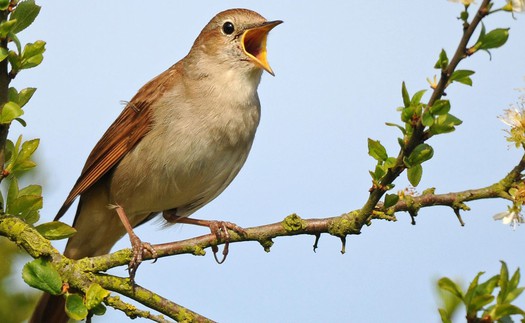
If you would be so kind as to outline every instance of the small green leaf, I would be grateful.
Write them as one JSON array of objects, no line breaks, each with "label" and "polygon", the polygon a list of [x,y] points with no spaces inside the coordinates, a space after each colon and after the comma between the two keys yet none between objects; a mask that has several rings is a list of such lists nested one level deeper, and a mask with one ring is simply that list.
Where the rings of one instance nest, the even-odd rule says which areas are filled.
[{"label": "small green leaf", "polygon": [[384,165],[383,165],[385,168],[386,169],[392,168],[396,164],[397,160],[395,157],[389,157],[384,163]]},{"label": "small green leaf", "polygon": [[99,316],[104,315],[106,311],[106,306],[105,308],[104,304],[101,303],[99,304],[90,310],[94,315],[98,315]]},{"label": "small green leaf", "polygon": [[0,48],[0,62],[6,59],[7,58],[9,53],[7,48],[1,47]]},{"label": "small green leaf", "polygon": [[518,267],[517,269],[514,273],[509,282],[509,290],[513,290],[516,289],[519,283],[520,279],[520,270]]},{"label": "small green leaf", "polygon": [[411,105],[418,105],[420,102],[423,96],[426,92],[426,90],[421,90],[417,92],[416,92],[412,98],[411,101]]},{"label": "small green leaf", "polygon": [[53,221],[51,222],[45,223],[38,225],[35,229],[44,237],[49,240],[58,240],[68,238],[72,236],[76,233],[76,230],[72,227],[64,223],[57,221]]},{"label": "small green leaf", "polygon": [[439,308],[439,312],[441,319],[442,323],[452,323],[451,319],[449,318],[449,314],[447,313],[445,309]]},{"label": "small green leaf", "polygon": [[11,214],[12,214],[11,211],[12,205],[18,196],[19,192],[18,183],[17,177],[13,177],[9,185],[6,203],[6,213]]},{"label": "small green leaf", "polygon": [[40,185],[32,184],[33,185],[28,185],[28,186],[24,188],[19,191],[18,196],[29,195],[42,195],[42,188]]},{"label": "small green leaf", "polygon": [[402,82],[402,93],[403,103],[405,108],[409,106],[410,104],[410,97],[408,92],[406,88],[405,82]]},{"label": "small green leaf", "polygon": [[450,104],[449,100],[436,100],[432,106],[430,106],[430,112],[434,115],[442,115],[447,114],[450,110],[451,107]]},{"label": "small green leaf", "polygon": [[463,300],[464,297],[460,287],[454,282],[450,279],[446,277],[443,277],[445,278],[441,278],[438,282],[438,285],[440,289],[447,291],[451,293],[458,298],[462,300]]},{"label": "small green leaf", "polygon": [[417,145],[411,153],[404,161],[407,167],[411,167],[415,165],[421,164],[426,161],[432,158],[433,156],[433,148],[429,145],[424,143]]},{"label": "small green leaf", "polygon": [[432,126],[434,122],[434,118],[432,114],[431,114],[429,110],[425,110],[422,116],[422,124],[427,127],[428,127]]},{"label": "small green leaf", "polygon": [[509,35],[509,28],[499,28],[491,31],[485,35],[484,36],[481,40],[481,44],[478,49],[486,50],[496,48],[498,48],[504,45],[508,39]]},{"label": "small green leaf", "polygon": [[83,303],[82,297],[76,294],[67,294],[66,297],[65,311],[68,316],[73,319],[78,321],[82,320],[86,318],[88,314],[88,310]]},{"label": "small green leaf", "polygon": [[[10,32],[12,32],[12,31],[14,27],[17,22],[16,20],[10,20],[8,21],[2,21],[0,24],[0,38],[5,39]],[[4,10],[2,9],[0,9],[0,10]]]},{"label": "small green leaf", "polygon": [[9,7],[10,3],[10,0],[0,0],[0,10],[5,10]]},{"label": "small green leaf", "polygon": [[368,154],[375,159],[379,161],[385,161],[388,157],[388,155],[384,146],[378,141],[368,138]]},{"label": "small green leaf", "polygon": [[476,72],[469,70],[458,70],[453,72],[449,80],[449,83],[456,82],[462,83],[467,85],[472,86],[472,81],[470,77],[470,76],[474,74]]},{"label": "small green leaf", "polygon": [[16,162],[12,169],[12,172],[21,172],[26,171],[35,167],[36,167],[36,163],[31,160],[23,160],[25,161]]},{"label": "small green leaf", "polygon": [[401,120],[406,123],[408,123],[412,122],[412,118],[416,115],[416,108],[413,106],[409,106],[405,108],[404,108],[401,113]]},{"label": "small green leaf", "polygon": [[446,53],[444,49],[441,50],[438,60],[435,65],[434,68],[439,69],[445,69],[448,65],[449,61]]},{"label": "small green leaf", "polygon": [[435,135],[438,134],[448,133],[453,131],[455,130],[455,126],[459,125],[463,122],[462,121],[451,114],[444,114],[446,115],[441,115],[437,117],[434,123],[430,128],[430,132]]},{"label": "small green leaf", "polygon": [[11,204],[10,214],[17,215],[21,215],[22,217],[31,211],[37,211],[43,207],[43,200],[42,196],[36,195],[24,195],[19,197]]},{"label": "small green leaf", "polygon": [[26,1],[19,2],[17,6],[10,16],[10,20],[16,20],[16,23],[12,30],[13,33],[18,33],[26,28],[31,25],[38,15],[40,11],[40,6],[36,5],[34,0],[24,0]]},{"label": "small green leaf", "polygon": [[20,117],[24,113],[20,106],[19,105],[15,103],[10,101],[10,102],[5,103],[0,114],[0,123],[4,124],[8,124],[10,123],[16,118]]},{"label": "small green leaf", "polygon": [[476,296],[472,298],[472,300],[469,305],[470,310],[469,313],[476,312],[482,309],[486,305],[491,303],[495,298],[493,295],[487,294],[482,294]]},{"label": "small green leaf", "polygon": [[22,107],[24,107],[31,98],[35,92],[37,88],[33,88],[29,87],[30,88],[26,88],[20,91],[19,95],[19,99],[18,104]]},{"label": "small green leaf", "polygon": [[9,63],[11,64],[12,69],[15,73],[19,71],[22,63],[22,60],[20,56],[15,52],[11,50],[10,49],[8,56]]},{"label": "small green leaf", "polygon": [[494,319],[499,319],[512,315],[525,315],[525,311],[524,311],[520,308],[514,305],[510,304],[497,304],[494,311],[495,315]]},{"label": "small green leaf", "polygon": [[501,304],[505,301],[508,291],[508,283],[509,277],[508,272],[508,268],[505,262],[501,260],[501,267],[499,277],[499,284],[500,290],[498,294],[497,303]]},{"label": "small green leaf", "polygon": [[407,175],[408,179],[412,186],[416,187],[419,184],[422,177],[423,170],[421,165],[419,164],[418,164],[411,167],[407,169]]},{"label": "small green leaf", "polygon": [[28,263],[23,267],[22,276],[23,280],[30,286],[41,290],[54,295],[60,295],[62,290],[62,281],[58,273],[48,261],[42,258],[38,258]]},{"label": "small green leaf", "polygon": [[396,194],[386,194],[385,197],[384,207],[387,208],[388,208],[395,205],[399,200],[399,196]]},{"label": "small green leaf", "polygon": [[22,58],[20,64],[19,69],[26,69],[31,68],[37,66],[42,62],[43,58],[43,53],[45,52],[45,48],[46,42],[39,40],[34,43],[29,43],[25,45],[22,54]]},{"label": "small green leaf", "polygon": [[98,284],[94,283],[89,286],[87,293],[86,291],[86,307],[90,310],[94,308],[103,302],[105,298],[109,296],[110,292],[107,290],[103,288]]},{"label": "small green leaf", "polygon": [[390,126],[397,127],[403,134],[404,136],[406,133],[405,129],[401,126],[397,124],[393,123],[386,122],[385,125]]},{"label": "small green leaf", "polygon": [[30,158],[36,150],[38,148],[40,140],[38,139],[32,139],[34,140],[30,140],[23,143],[17,160],[22,161],[24,161]]}]

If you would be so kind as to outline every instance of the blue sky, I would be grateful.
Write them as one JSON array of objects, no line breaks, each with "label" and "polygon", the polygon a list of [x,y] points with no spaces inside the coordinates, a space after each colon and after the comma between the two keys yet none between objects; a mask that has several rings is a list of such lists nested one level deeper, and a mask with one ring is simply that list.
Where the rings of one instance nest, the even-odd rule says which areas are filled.
[{"label": "blue sky", "polygon": [[[362,207],[367,197],[374,160],[367,155],[367,138],[379,139],[393,156],[397,153],[397,131],[383,124],[400,120],[396,108],[401,105],[400,86],[403,80],[411,93],[429,86],[425,79],[437,73],[433,66],[442,47],[451,55],[461,35],[460,5],[445,1],[349,1],[345,2],[291,1],[206,1],[194,2],[159,1],[147,3],[136,1],[86,2],[46,2],[35,24],[19,36],[23,43],[43,38],[48,44],[43,65],[19,75],[13,83],[18,88],[33,86],[39,89],[26,109],[27,128],[12,127],[11,139],[23,132],[25,138],[40,137],[39,161],[42,168],[45,204],[41,220],[51,220],[75,181],[91,148],[123,108],[119,100],[129,100],[140,86],[183,57],[204,25],[220,10],[237,7],[254,9],[270,20],[280,19],[286,22],[272,31],[268,42],[269,60],[276,76],[264,75],[259,90],[262,107],[262,118],[251,154],[241,173],[221,196],[193,216],[198,218],[227,220],[246,227],[276,222],[294,212],[305,218],[334,216]],[[143,264],[136,277],[138,283],[219,322],[438,322],[434,280],[444,275],[468,281],[479,271],[496,274],[503,259],[511,270],[525,265],[521,251],[525,241],[522,227],[513,230],[491,219],[493,214],[506,210],[507,202],[494,200],[469,203],[472,211],[462,214],[467,226],[461,228],[452,211],[442,207],[422,210],[413,227],[407,214],[399,213],[397,223],[377,221],[347,239],[347,253],[341,256],[339,239],[323,235],[317,253],[312,252],[313,237],[278,238],[268,255],[257,243],[234,244],[225,265],[217,265],[210,253],[204,257],[183,256],[160,259],[156,264]],[[452,113],[465,121],[456,132],[432,138],[429,143],[435,148],[434,159],[424,164],[423,179],[417,190],[435,186],[438,193],[484,187],[500,179],[519,161],[520,153],[505,142],[503,124],[496,118],[521,95],[516,89],[525,87],[525,16],[499,13],[486,19],[486,28],[511,27],[509,43],[489,56],[479,52],[459,67],[476,71],[473,87],[454,85],[446,92],[452,104]],[[145,241],[160,243],[208,233],[205,229],[184,225],[162,230],[160,223],[149,223],[136,231]],[[396,183],[396,190],[405,188],[408,183],[403,175]],[[106,319],[123,320],[122,313],[110,313]],[[129,241],[124,238],[116,247],[129,247]],[[64,221],[71,221],[74,211],[70,211]],[[125,276],[123,267],[112,272]]]}]

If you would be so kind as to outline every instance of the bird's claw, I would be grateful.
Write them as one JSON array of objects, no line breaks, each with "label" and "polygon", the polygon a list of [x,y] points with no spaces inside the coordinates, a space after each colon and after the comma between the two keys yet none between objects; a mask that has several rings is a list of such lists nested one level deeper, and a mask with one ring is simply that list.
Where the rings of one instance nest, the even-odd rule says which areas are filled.
[{"label": "bird's claw", "polygon": [[242,228],[235,224],[230,222],[220,221],[210,221],[209,227],[211,231],[216,237],[219,242],[224,240],[224,248],[222,253],[223,257],[220,261],[217,255],[218,251],[217,245],[212,246],[212,250],[216,261],[218,264],[222,264],[226,259],[229,251],[230,235],[228,230],[231,230],[243,236],[246,234],[246,231]]},{"label": "bird's claw", "polygon": [[157,259],[157,253],[150,243],[142,242],[138,236],[134,235],[130,239],[132,246],[132,250],[133,256],[128,266],[128,270],[131,282],[134,283],[134,279],[136,272],[142,261],[144,257],[144,251],[149,252],[154,259],[155,263]]}]

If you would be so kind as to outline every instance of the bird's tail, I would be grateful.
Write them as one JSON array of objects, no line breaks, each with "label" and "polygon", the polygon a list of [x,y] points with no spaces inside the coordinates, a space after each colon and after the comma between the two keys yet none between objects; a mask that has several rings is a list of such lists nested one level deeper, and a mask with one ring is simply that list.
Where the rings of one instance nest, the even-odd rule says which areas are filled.
[{"label": "bird's tail", "polygon": [[35,309],[28,323],[67,323],[69,319],[64,309],[65,305],[65,298],[62,296],[55,296],[45,293],[44,293],[39,300]]}]

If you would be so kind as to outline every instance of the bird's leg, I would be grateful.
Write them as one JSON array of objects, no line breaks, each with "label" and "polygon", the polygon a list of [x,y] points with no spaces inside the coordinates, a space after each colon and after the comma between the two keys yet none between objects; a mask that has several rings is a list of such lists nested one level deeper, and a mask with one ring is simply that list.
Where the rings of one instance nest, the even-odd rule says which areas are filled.
[{"label": "bird's leg", "polygon": [[143,259],[144,250],[148,250],[155,259],[157,257],[157,253],[150,243],[142,242],[139,237],[135,234],[127,216],[123,208],[117,205],[114,208],[118,215],[129,236],[132,247],[133,257],[128,266],[128,271],[130,276],[130,280],[134,283],[134,278],[137,270]]},{"label": "bird's leg", "polygon": [[163,216],[168,222],[173,223],[181,223],[190,224],[209,227],[211,233],[215,235],[218,241],[224,241],[225,245],[224,244],[223,257],[220,261],[217,256],[218,248],[216,245],[212,246],[214,257],[217,263],[221,264],[225,261],[229,251],[230,234],[229,234],[228,230],[231,230],[241,235],[245,235],[246,233],[244,229],[233,223],[224,221],[214,221],[208,220],[196,219],[185,217],[177,216],[176,213],[176,209],[174,210],[168,210],[163,212]]}]

